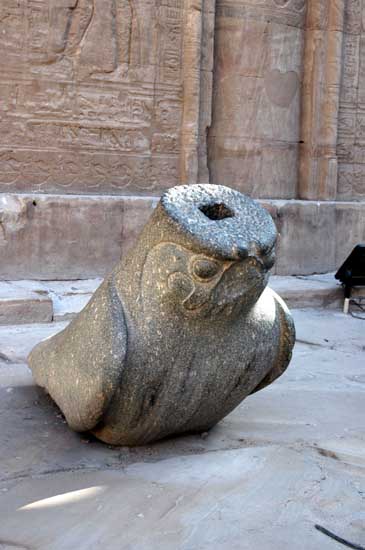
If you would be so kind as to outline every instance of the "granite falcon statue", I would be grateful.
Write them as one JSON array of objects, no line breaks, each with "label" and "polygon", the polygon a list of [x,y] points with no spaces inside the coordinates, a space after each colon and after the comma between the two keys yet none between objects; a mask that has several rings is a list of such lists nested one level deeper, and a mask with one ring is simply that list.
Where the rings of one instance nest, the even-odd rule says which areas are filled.
[{"label": "granite falcon statue", "polygon": [[77,431],[90,431],[102,440],[111,444],[132,445],[144,444],[177,433],[206,431],[236,407],[244,398],[274,381],[286,368],[290,360],[295,334],[292,319],[284,303],[267,285],[269,271],[274,262],[276,230],[270,215],[255,201],[227,187],[212,185],[191,185],[172,188],[164,194],[129,256],[122,260],[100,286],[88,304],[65,330],[37,345],[28,358],[37,385],[44,387],[62,410],[70,427]]}]

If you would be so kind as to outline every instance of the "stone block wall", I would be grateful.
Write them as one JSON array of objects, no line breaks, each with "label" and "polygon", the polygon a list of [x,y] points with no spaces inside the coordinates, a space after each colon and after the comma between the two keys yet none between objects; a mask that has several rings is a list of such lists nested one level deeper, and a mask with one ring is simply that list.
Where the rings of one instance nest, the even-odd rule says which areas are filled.
[{"label": "stone block wall", "polygon": [[82,278],[105,275],[118,258],[127,251],[165,188],[182,183],[209,182],[227,184],[259,199],[271,213],[279,230],[277,274],[305,274],[335,270],[357,242],[365,241],[365,179],[362,136],[365,117],[365,0],[2,0],[0,8],[0,279],[40,278]]},{"label": "stone block wall", "polygon": [[256,197],[275,198],[296,198],[298,154],[300,136],[300,91],[303,69],[303,52],[306,16],[306,0],[293,0],[285,2],[278,0],[217,0],[216,11],[215,56],[212,125],[209,132],[209,164],[212,183],[224,182]]},{"label": "stone block wall", "polygon": [[337,153],[339,161],[338,188],[337,199],[342,200],[350,200],[365,201],[365,195],[365,14],[362,2],[352,0],[346,4],[345,16],[341,87],[338,124],[338,134]]},{"label": "stone block wall", "polygon": [[[157,195],[164,189],[184,181],[196,181],[198,176],[198,139],[204,151],[205,120],[210,112],[214,14],[211,0],[31,0],[2,0],[0,7],[0,49],[1,97],[0,144],[0,191],[11,192],[146,195]],[[201,98],[201,86],[206,99]]]}]

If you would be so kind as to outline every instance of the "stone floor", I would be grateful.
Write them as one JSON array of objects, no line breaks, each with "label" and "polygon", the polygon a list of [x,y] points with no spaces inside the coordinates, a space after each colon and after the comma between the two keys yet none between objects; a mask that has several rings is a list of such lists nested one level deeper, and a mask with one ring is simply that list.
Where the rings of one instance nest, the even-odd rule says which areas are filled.
[{"label": "stone floor", "polygon": [[26,354],[37,341],[65,326],[65,322],[0,327],[0,549],[63,550],[280,550],[340,550],[344,546],[314,529],[319,524],[352,542],[365,546],[365,322],[331,309],[298,309],[293,311],[297,328],[297,342],[292,363],[285,375],[273,385],[249,398],[210,433],[172,439],[144,448],[112,448],[69,430],[58,410],[44,393],[33,385],[30,373],[25,365]]}]

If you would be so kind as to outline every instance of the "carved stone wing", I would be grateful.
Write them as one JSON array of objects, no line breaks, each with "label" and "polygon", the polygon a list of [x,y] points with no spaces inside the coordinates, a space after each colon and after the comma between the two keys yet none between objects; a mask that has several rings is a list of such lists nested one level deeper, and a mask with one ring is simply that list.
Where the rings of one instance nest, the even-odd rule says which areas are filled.
[{"label": "carved stone wing", "polygon": [[279,348],[274,365],[267,375],[265,377],[254,389],[251,393],[252,394],[264,388],[273,382],[284,373],[290,362],[295,341],[295,328],[293,320],[286,305],[280,297],[275,292],[270,289],[272,295],[275,302],[276,313],[280,327],[280,337]]},{"label": "carved stone wing", "polygon": [[127,330],[123,308],[112,278],[104,281],[85,308],[66,329],[36,346],[27,359],[37,384],[45,388],[62,410],[69,425],[76,431],[85,431],[93,429],[101,419],[120,381],[127,351]]}]

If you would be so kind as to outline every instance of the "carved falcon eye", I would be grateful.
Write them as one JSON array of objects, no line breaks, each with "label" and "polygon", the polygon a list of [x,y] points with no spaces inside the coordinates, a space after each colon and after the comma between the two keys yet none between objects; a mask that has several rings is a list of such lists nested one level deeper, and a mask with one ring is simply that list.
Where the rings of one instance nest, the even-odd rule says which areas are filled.
[{"label": "carved falcon eye", "polygon": [[199,259],[194,262],[192,271],[195,276],[200,279],[204,280],[208,280],[214,277],[218,273],[219,269],[219,265],[215,262],[208,259]]}]

